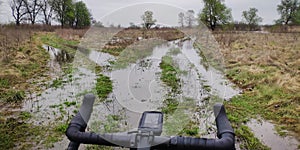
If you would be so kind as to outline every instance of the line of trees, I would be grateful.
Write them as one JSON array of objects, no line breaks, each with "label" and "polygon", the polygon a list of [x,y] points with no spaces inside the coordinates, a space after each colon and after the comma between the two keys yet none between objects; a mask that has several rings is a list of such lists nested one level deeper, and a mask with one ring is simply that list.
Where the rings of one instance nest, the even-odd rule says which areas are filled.
[{"label": "line of trees", "polygon": [[[227,7],[224,3],[225,0],[203,0],[204,4],[204,8],[202,10],[198,15],[198,20],[195,16],[195,12],[193,10],[189,10],[185,13],[181,12],[178,15],[178,24],[182,27],[186,26],[188,27],[192,27],[197,19],[200,25],[203,23],[208,26],[211,30],[215,30],[219,26],[224,26],[228,25],[237,24],[244,29],[255,30],[259,29],[259,25],[264,19],[258,15],[258,9],[254,8],[250,8],[242,12],[242,21],[233,23],[233,18],[231,13],[231,9]],[[281,4],[277,5],[277,10],[281,17],[277,20],[273,21],[277,24],[283,25],[290,25],[288,24],[296,25],[300,25],[300,4],[299,0],[281,0]],[[143,23],[144,27],[148,29],[155,24],[156,20],[152,18],[153,12],[147,10],[143,16],[142,15]]]},{"label": "line of trees", "polygon": [[35,24],[39,21],[44,24],[51,25],[52,19],[54,19],[59,22],[62,27],[67,27],[65,26],[76,28],[82,28],[91,25],[91,15],[84,2],[80,1],[75,3],[73,0],[11,0],[10,5],[11,11],[16,25],[20,25],[22,23],[26,23]]},{"label": "line of trees", "polygon": [[[198,19],[194,18],[194,10],[188,10],[186,14],[182,13],[182,12],[178,14],[178,22],[181,27],[184,27],[185,23],[187,27],[191,27],[194,23],[195,20],[199,20],[199,24],[203,23],[208,26],[211,30],[215,30],[216,27],[220,26],[224,26],[228,25],[233,24],[233,19],[231,13],[231,9],[226,7],[224,3],[225,0],[203,0],[204,4],[204,8],[202,10],[198,15]],[[286,25],[290,24],[299,25],[300,23],[300,4],[299,0],[281,0],[281,4],[277,5],[277,10],[281,17],[277,20],[275,20],[275,24],[282,24]],[[264,20],[258,14],[258,10],[255,8],[248,8],[250,9],[242,12],[242,20],[239,24],[246,26],[250,30],[256,30],[259,26],[259,24]]]},{"label": "line of trees", "polygon": [[192,10],[188,10],[185,14],[182,12],[179,13],[178,16],[179,19],[178,22],[180,26],[180,27],[184,27],[185,24],[187,24],[187,27],[191,27],[193,26],[195,21],[196,21],[195,14],[196,13]]},{"label": "line of trees", "polygon": [[[12,14],[16,25],[20,25],[22,23],[27,23],[34,24],[38,22],[48,25],[51,25],[52,20],[55,19],[63,27],[67,27],[80,28],[91,25],[91,15],[84,2],[80,1],[76,2],[73,0],[10,0],[10,6]],[[178,16],[179,19],[178,22],[181,27],[188,26],[186,27],[191,27],[196,23],[194,22],[198,20],[200,25],[202,23],[206,24],[211,30],[215,30],[216,27],[221,26],[233,24],[233,19],[231,13],[231,9],[226,7],[224,3],[225,0],[203,0],[204,4],[204,8],[202,10],[198,15],[198,19],[196,19],[195,17],[195,13],[193,10],[189,10],[185,13],[179,13]],[[300,4],[299,0],[281,0],[281,3],[277,6],[277,10],[281,17],[277,20],[275,20],[275,24],[282,24],[286,25],[293,24],[300,25]],[[249,10],[243,11],[242,16],[242,22],[238,23],[244,25],[248,26],[249,30],[256,30],[263,19],[258,16],[258,10],[255,8],[250,8]],[[153,17],[153,12],[147,10],[142,17],[144,27],[148,29],[155,25],[156,20]],[[98,25],[103,26],[101,22]],[[93,23],[98,24],[94,21]]]}]

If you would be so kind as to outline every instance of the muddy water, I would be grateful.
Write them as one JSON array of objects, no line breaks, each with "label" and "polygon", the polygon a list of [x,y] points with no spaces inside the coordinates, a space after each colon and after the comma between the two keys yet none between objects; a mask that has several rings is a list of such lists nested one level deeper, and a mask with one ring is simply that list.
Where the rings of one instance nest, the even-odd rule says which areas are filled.
[{"label": "muddy water", "polygon": [[[73,111],[77,109],[77,106],[81,103],[81,99],[77,99],[76,95],[85,91],[89,91],[93,88],[95,83],[94,80],[89,79],[97,79],[94,73],[84,68],[79,68],[74,73],[72,78],[64,77],[66,78],[61,79],[63,83],[62,87],[54,88],[49,88],[44,91],[38,95],[32,95],[32,97],[24,102],[23,109],[24,111],[28,111],[34,114],[34,119],[36,124],[44,125],[48,125],[50,123],[54,120],[58,119],[63,122],[70,116],[74,114]],[[69,106],[68,102],[73,103]]]},{"label": "muddy water", "polygon": [[192,41],[186,41],[181,48],[182,48],[182,52],[186,58],[190,61],[190,63],[195,65],[195,68],[200,75],[206,85],[210,86],[212,91],[211,92],[212,94],[216,94],[221,98],[227,100],[240,93],[240,91],[236,89],[233,88],[233,84],[230,84],[230,83],[224,76],[221,72],[217,70],[212,67],[205,68],[202,64],[202,59],[199,55],[197,51],[193,48],[193,44]]},{"label": "muddy water", "polygon": [[[160,110],[163,101],[170,90],[160,81],[161,71],[159,65],[163,56],[168,55],[169,50],[175,47],[180,49],[181,53],[173,57],[180,70],[187,73],[180,75],[181,92],[176,97],[183,103],[188,97],[195,102],[195,107],[203,108],[200,114],[194,110],[187,113],[189,117],[193,116],[202,130],[207,131],[209,126],[212,126],[214,119],[211,109],[212,105],[204,105],[203,99],[206,99],[213,94],[217,93],[221,99],[227,99],[239,92],[231,88],[225,92],[223,88],[229,88],[222,82],[226,82],[216,70],[206,70],[200,63],[201,59],[198,55],[195,49],[192,48],[191,43],[186,41],[181,48],[171,42],[155,47],[151,55],[145,58],[137,60],[137,62],[129,65],[123,69],[105,70],[103,73],[111,78],[114,87],[113,92],[109,95],[108,102],[102,103],[96,102],[92,116],[89,123],[91,131],[101,132],[106,123],[112,123],[107,120],[110,115],[115,115],[121,118],[117,123],[118,131],[125,131],[134,130],[137,126],[142,112],[148,110]],[[59,122],[64,122],[68,121],[78,108],[81,102],[82,92],[89,91],[94,88],[96,76],[92,68],[81,66],[74,71],[71,77],[67,76],[62,79],[63,85],[56,88],[50,87],[40,94],[32,96],[32,98],[24,103],[24,110],[32,112],[34,123],[42,125],[56,124]],[[110,62],[116,60],[113,56],[100,52],[92,51],[88,54],[88,58],[104,68],[110,66]],[[60,64],[51,58],[50,65],[54,68],[59,68],[55,71],[59,72]],[[55,148],[62,148],[68,144],[65,138],[63,141],[55,144]],[[50,49],[49,52],[52,58],[56,56],[56,49]],[[204,84],[208,84],[212,90],[208,92],[203,89]],[[68,102],[75,102],[75,105],[68,106]],[[183,111],[177,111],[179,114]],[[205,110],[206,107],[211,107]],[[102,122],[99,125],[99,120]],[[178,132],[183,128],[183,125]],[[212,81],[218,81],[217,83]]]},{"label": "muddy water", "polygon": [[[192,42],[186,41],[179,46],[172,42],[155,47],[151,55],[145,58],[138,60],[135,64],[131,64],[125,68],[110,71],[105,73],[108,77],[109,75],[113,81],[113,91],[109,98],[113,102],[105,104],[105,107],[99,105],[95,110],[93,121],[106,119],[96,114],[104,114],[101,116],[106,116],[110,114],[117,114],[123,116],[125,121],[118,124],[124,128],[124,131],[137,127],[140,115],[143,111],[150,110],[160,110],[163,101],[169,91],[167,87],[160,81],[161,71],[159,66],[162,57],[169,54],[170,49],[176,48],[180,49],[180,55],[172,56],[181,71],[186,73],[180,75],[181,92],[177,94],[176,98],[182,103],[178,107],[184,107],[186,99],[192,99],[195,105],[192,107],[183,111],[179,109],[176,113],[185,113],[187,117],[193,118],[199,125],[200,131],[204,133],[201,135],[214,134],[213,130],[214,118],[212,109],[214,102],[221,102],[225,99],[228,99],[240,92],[234,89],[229,85],[220,72],[211,68],[207,70],[202,66],[200,57],[196,50],[192,47]],[[109,65],[102,60],[110,61],[115,59],[107,54],[93,51],[92,60],[102,66]],[[181,126],[175,134],[182,130],[183,126],[190,121],[183,118],[181,119],[185,122],[180,123]],[[126,115],[118,113],[118,110],[123,108],[127,108]],[[220,99],[210,102],[209,97],[216,96]],[[203,90],[203,86],[211,87],[210,91]]]},{"label": "muddy water", "polygon": [[272,150],[296,150],[299,144],[299,143],[294,137],[288,136],[283,137],[276,134],[275,128],[273,124],[267,121],[260,121],[252,119],[251,121],[247,123],[247,126],[254,132],[255,136],[263,142],[263,143],[272,148]]},{"label": "muddy water", "polygon": [[60,64],[56,59],[56,57],[59,53],[60,50],[46,45],[43,45],[43,48],[47,50],[50,56],[50,60],[48,64],[48,65],[50,69],[51,76],[57,75],[57,74],[61,73],[61,69]]},{"label": "muddy water", "polygon": [[[147,110],[159,110],[163,97],[166,93],[165,89],[162,82],[160,80],[160,71],[159,64],[162,56],[164,56],[168,50],[168,45],[164,45],[153,48],[152,55],[142,59],[138,60],[135,64],[131,64],[125,68],[121,69],[113,69],[109,71],[102,72],[106,75],[110,77],[113,82],[113,92],[109,95],[108,102],[101,105],[96,105],[91,119],[90,124],[92,126],[100,120],[105,123],[107,116],[112,115],[116,115],[120,116],[123,120],[118,121],[118,131],[123,131],[136,130],[141,113]],[[89,58],[99,65],[104,66],[110,65],[104,61],[114,61],[115,59],[111,56],[107,54],[93,51],[93,55]],[[93,130],[99,130],[103,132],[103,129],[101,129],[101,124],[99,127]]]},{"label": "muddy water", "polygon": [[161,71],[159,67],[159,63],[161,62],[161,58],[165,55],[168,50],[167,46],[164,45],[154,48],[152,55],[143,59],[138,60],[136,64],[130,64],[127,68],[118,70],[113,70],[110,74],[111,79],[114,81],[113,87],[114,85],[113,93],[120,104],[124,107],[133,112],[141,113],[147,110],[158,110],[158,107],[161,106],[161,103],[166,92],[162,82],[160,80],[160,75]]},{"label": "muddy water", "polygon": [[[213,129],[214,117],[211,109],[214,102],[221,102],[224,100],[228,100],[239,93],[240,91],[233,88],[233,85],[225,79],[221,72],[211,67],[207,68],[202,65],[202,59],[194,48],[192,42],[188,41],[180,44],[170,43],[159,46],[154,49],[152,55],[141,60],[138,60],[136,64],[132,64],[124,69],[114,70],[106,73],[114,82],[114,89],[110,97],[113,101],[112,103],[108,103],[104,106],[102,105],[98,105],[93,116],[95,120],[105,120],[105,117],[99,117],[99,114],[103,114],[103,116],[113,114],[122,116],[123,120],[119,122],[119,126],[124,129],[120,131],[127,131],[137,127],[138,121],[141,112],[145,110],[157,110],[161,104],[161,102],[166,94],[168,87],[164,86],[159,79],[161,71],[159,68],[159,64],[161,61],[161,57],[168,54],[169,50],[173,48],[180,48],[180,53],[172,57],[181,71],[186,72],[180,75],[181,93],[176,98],[180,99],[181,102],[188,98],[194,99],[197,107],[202,108],[192,114],[199,125],[200,131],[204,137],[216,138],[215,135],[215,130]],[[295,149],[297,141],[285,142],[290,144],[280,144],[285,141],[283,138],[274,138],[275,132],[274,130],[264,130],[264,132],[254,129],[261,129],[255,126],[253,130],[255,134],[262,133],[273,135],[273,137],[265,136],[261,136],[262,141],[267,145],[273,149],[277,149],[279,147],[289,149]],[[96,52],[92,52],[94,57],[97,56],[98,59],[93,59],[97,63],[102,66],[109,64],[97,60],[114,60],[113,57],[107,54]],[[220,98],[210,103],[204,100],[212,96],[216,96]],[[282,141],[280,142],[265,142],[263,141],[269,139],[277,139],[273,141]],[[205,90],[204,86],[206,87],[210,87],[210,90]],[[126,108],[129,110],[123,111],[119,111]],[[236,146],[239,150],[238,142]],[[252,128],[251,124],[248,125]]]}]

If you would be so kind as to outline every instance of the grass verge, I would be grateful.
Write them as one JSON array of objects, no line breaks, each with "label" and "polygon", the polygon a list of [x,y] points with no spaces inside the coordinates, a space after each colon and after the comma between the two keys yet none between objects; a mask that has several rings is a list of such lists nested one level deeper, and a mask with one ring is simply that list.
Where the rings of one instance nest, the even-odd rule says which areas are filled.
[{"label": "grass verge", "polygon": [[31,118],[31,114],[28,112],[20,112],[16,117],[12,118],[8,118],[4,120],[0,120],[0,145],[1,149],[29,149],[32,147],[38,147],[42,145],[43,145],[49,148],[53,147],[53,143],[56,142],[60,141],[62,138],[62,133],[64,133],[66,128],[66,125],[58,125],[57,127],[43,126],[37,126],[27,122]]},{"label": "grass verge", "polygon": [[[41,46],[45,43],[57,48],[64,48],[68,50],[72,50],[72,45],[73,47],[79,42],[75,41],[65,40],[52,33],[31,32],[28,38],[24,38],[23,41],[17,41],[18,44],[12,40],[10,44],[7,40],[6,42],[6,47],[0,46],[0,49],[6,49],[5,52],[1,50],[0,64],[1,68],[0,73],[0,107],[4,108],[0,113],[1,114],[0,121],[0,146],[4,149],[29,149],[32,147],[52,147],[54,142],[61,140],[66,126],[66,124],[62,124],[45,126],[39,126],[32,124],[29,120],[32,115],[28,112],[15,112],[11,111],[11,108],[18,107],[26,96],[26,91],[32,93],[40,88],[35,86],[27,81],[41,78],[41,77],[45,78],[42,82],[46,81],[50,78],[44,72],[48,71],[47,64],[49,60],[49,53]],[[55,84],[59,86],[59,80],[57,80]],[[12,31],[12,34],[19,31]],[[68,72],[68,68],[63,70]],[[64,104],[68,106],[73,104]],[[1,38],[2,31],[1,30],[0,36]],[[1,56],[5,53],[5,55]]]},{"label": "grass verge", "polygon": [[[242,140],[242,147],[246,149],[268,149],[261,145],[251,132],[244,124],[251,118],[255,118],[259,116],[276,124],[290,131],[289,135],[299,135],[300,131],[300,96],[299,92],[300,88],[300,72],[299,67],[300,63],[299,59],[300,55],[299,50],[300,46],[300,42],[297,37],[299,37],[299,33],[272,33],[268,34],[248,33],[244,34],[234,33],[226,33],[222,34],[216,34],[217,39],[223,48],[223,53],[226,59],[226,65],[227,69],[226,74],[228,78],[244,91],[241,95],[235,97],[230,101],[225,104],[228,109],[228,115],[230,120],[233,124],[238,137]],[[277,129],[278,134],[281,133],[280,129]],[[299,140],[299,136],[294,137]]]},{"label": "grass verge", "polygon": [[165,56],[162,58],[162,62],[160,63],[160,67],[162,70],[161,79],[165,84],[171,88],[172,93],[177,93],[180,87],[179,83],[180,79],[176,76],[178,76],[178,69],[175,68],[173,64],[173,60],[171,56]]},{"label": "grass verge", "polygon": [[23,100],[25,96],[25,90],[33,86],[25,81],[29,79],[36,78],[42,75],[47,69],[46,67],[49,56],[45,50],[41,46],[41,42],[36,34],[31,36],[30,40],[24,41],[19,46],[11,47],[11,51],[10,53],[11,57],[8,62],[0,61],[1,70],[0,71],[0,103],[4,103],[19,102]]},{"label": "grass verge", "polygon": [[76,51],[78,45],[80,41],[78,40],[68,40],[60,37],[56,34],[51,32],[52,33],[40,33],[39,37],[40,39],[43,43],[44,44],[57,48],[61,50],[67,51],[69,53],[74,55]]},{"label": "grass verge", "polygon": [[99,74],[97,79],[96,86],[96,91],[99,98],[101,102],[105,102],[109,94],[112,92],[113,88],[112,82],[109,77],[102,75],[104,74]]}]

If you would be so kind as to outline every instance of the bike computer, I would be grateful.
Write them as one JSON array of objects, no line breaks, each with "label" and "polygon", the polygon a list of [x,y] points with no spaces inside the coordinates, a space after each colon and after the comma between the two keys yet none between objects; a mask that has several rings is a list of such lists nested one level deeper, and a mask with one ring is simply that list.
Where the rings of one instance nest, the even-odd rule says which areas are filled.
[{"label": "bike computer", "polygon": [[152,131],[154,135],[158,136],[161,135],[162,131],[163,119],[163,114],[161,112],[155,111],[146,111],[145,113],[144,111],[140,120],[138,130],[142,131],[146,131],[148,132]]}]

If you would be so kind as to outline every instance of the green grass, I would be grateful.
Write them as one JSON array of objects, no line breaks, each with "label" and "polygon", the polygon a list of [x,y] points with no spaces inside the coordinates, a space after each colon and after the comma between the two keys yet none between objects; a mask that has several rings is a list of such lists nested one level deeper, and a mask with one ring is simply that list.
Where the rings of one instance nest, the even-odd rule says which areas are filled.
[{"label": "green grass", "polygon": [[172,89],[172,93],[177,93],[179,89],[179,83],[180,79],[177,77],[178,73],[177,69],[174,67],[172,57],[168,56],[164,56],[162,59],[162,62],[160,64],[160,68],[162,69],[161,80],[168,86]]},{"label": "green grass", "polygon": [[64,106],[61,104],[53,104],[55,105],[50,105],[49,108],[59,108]]},{"label": "green grass", "polygon": [[[160,67],[162,71],[161,78],[160,78],[167,86],[171,88],[171,92],[167,95],[167,98],[163,101],[163,105],[161,108],[162,112],[166,115],[165,118],[166,118],[165,123],[165,132],[170,135],[180,134],[181,135],[186,134],[190,135],[194,135],[198,134],[198,129],[196,132],[195,128],[186,128],[182,129],[182,125],[184,120],[183,118],[188,119],[188,115],[187,117],[183,111],[182,113],[182,108],[179,109],[179,101],[175,98],[173,98],[174,94],[178,94],[180,92],[179,90],[180,86],[179,82],[180,80],[178,77],[180,71],[176,66],[175,68],[173,60],[171,56],[164,56],[160,64]],[[188,98],[186,102],[189,102]],[[183,107],[185,106],[180,106]]]},{"label": "green grass", "polygon": [[61,76],[54,79],[50,85],[50,87],[54,88],[56,89],[61,87],[65,84],[73,81],[73,74],[76,69],[71,66],[73,65],[69,64],[64,64],[62,68],[63,74],[62,76],[61,74]]},{"label": "green grass", "polygon": [[15,149],[17,145],[19,149],[30,149],[40,143],[44,144],[47,148],[53,147],[53,143],[57,142],[61,140],[63,135],[66,128],[66,125],[61,125],[60,123],[57,127],[43,126],[37,126],[30,123],[28,123],[25,121],[31,118],[31,114],[28,112],[22,112],[16,117],[18,118],[8,118],[4,120],[0,120],[0,145],[1,149]]},{"label": "green grass", "polygon": [[57,79],[53,80],[51,85],[50,86],[50,87],[57,88],[61,87],[63,84],[63,80],[60,76],[60,78],[55,78]]},{"label": "green grass", "polygon": [[54,130],[61,133],[61,134],[65,134],[66,131],[68,127],[68,124],[66,123],[61,123],[57,125]]},{"label": "green grass", "polygon": [[[229,104],[240,109],[242,109],[241,114],[252,115],[248,117],[252,117],[258,114],[262,116],[263,118],[277,121],[278,123],[282,123],[287,125],[290,127],[296,127],[295,124],[299,123],[300,114],[296,112],[297,100],[299,98],[299,94],[297,95],[287,93],[281,88],[275,85],[258,85],[254,87],[253,91],[247,91],[242,95],[234,97]],[[288,99],[288,102],[283,100]]]},{"label": "green grass", "polygon": [[11,89],[11,90],[6,91],[8,92],[0,93],[0,99],[5,102],[10,103],[17,103],[22,101],[25,97],[25,93],[24,91],[20,91]]},{"label": "green grass", "polygon": [[49,129],[49,125],[48,127],[44,127],[41,129],[46,131],[42,131],[41,135],[44,135],[42,144],[47,148],[52,148],[54,147],[54,143],[58,142],[62,140],[65,133],[66,132],[62,132],[66,130],[65,126],[61,124],[60,124],[56,127],[50,127],[55,129]]},{"label": "green grass", "polygon": [[107,119],[105,123],[104,124],[104,131],[108,133],[120,132],[119,124],[120,116],[113,115],[109,115],[105,118]]},{"label": "green grass", "polygon": [[186,97],[179,105],[179,102],[175,99],[169,98],[163,102],[165,104],[162,108],[163,113],[165,114],[164,119],[164,124],[163,129],[164,135],[168,136],[172,135],[191,136],[195,137],[199,136],[199,129],[198,124],[192,121],[191,118],[191,112],[195,112],[195,108],[196,104],[194,99]]},{"label": "green grass", "polygon": [[40,132],[38,131],[40,131],[39,127],[35,126],[33,126],[30,124],[11,118],[9,118],[9,119],[5,121],[0,123],[0,145],[1,149],[13,149],[15,146],[15,144],[25,142],[27,137],[30,136],[39,136]]},{"label": "green grass", "polygon": [[239,138],[242,139],[242,144],[243,148],[250,149],[266,149],[266,147],[261,144],[254,136],[249,129],[243,125],[245,123],[251,119],[260,116],[268,120],[273,120],[276,124],[280,124],[281,128],[277,129],[278,134],[285,135],[282,131],[288,129],[299,133],[300,127],[299,128],[300,120],[299,122],[300,115],[297,111],[297,107],[299,106],[300,93],[295,93],[289,92],[283,88],[275,82],[269,82],[276,78],[275,73],[274,67],[265,67],[261,66],[262,71],[251,72],[246,68],[234,68],[228,71],[227,76],[241,88],[245,89],[244,93],[240,95],[233,97],[230,102],[226,102],[226,106],[228,109],[228,116],[234,127]]},{"label": "green grass", "polygon": [[[164,129],[167,135],[177,135],[198,136],[199,134],[199,128],[196,123],[190,121],[188,116],[187,115],[185,111],[193,111],[194,107],[190,106],[195,106],[194,101],[195,103],[194,99],[190,98],[184,98],[184,101],[180,103],[179,102],[176,98],[173,98],[174,94],[179,94],[180,92],[180,80],[178,77],[179,74],[183,73],[179,68],[175,67],[173,60],[171,56],[164,56],[160,64],[160,68],[162,69],[161,79],[167,86],[171,88],[171,92],[167,95],[167,98],[163,101],[163,105],[161,108],[162,111],[165,115],[165,120]],[[187,124],[185,123],[190,122]]]},{"label": "green grass", "polygon": [[165,114],[173,114],[176,109],[177,111],[177,107],[179,104],[178,100],[177,100],[173,98],[168,98],[164,100],[163,103],[162,112]]},{"label": "green grass", "polygon": [[111,54],[111,55],[115,56],[119,56],[120,54],[124,49],[125,48],[113,48],[109,49],[102,49],[102,52]]},{"label": "green grass", "polygon": [[248,127],[244,125],[240,125],[242,126],[239,126],[239,128],[235,130],[236,137],[237,136],[241,138],[239,139],[243,141],[242,142],[240,146],[241,149],[248,149],[255,150],[253,149],[266,150],[270,150],[270,148],[264,145],[256,138],[255,137],[254,135]]},{"label": "green grass", "polygon": [[194,136],[194,137],[199,135],[199,127],[195,124],[197,123],[191,122],[188,123],[190,124],[187,124],[179,134],[179,135]]},{"label": "green grass", "polygon": [[24,41],[17,46],[9,47],[9,52],[10,50],[12,56],[9,61],[11,63],[1,63],[0,80],[0,102],[8,103],[13,102],[21,102],[25,96],[24,91],[33,86],[26,80],[42,76],[45,71],[48,71],[46,66],[49,59],[49,55],[41,46],[41,42],[38,38],[38,35],[33,35],[31,40]]},{"label": "green grass", "polygon": [[112,82],[109,77],[105,76],[101,74],[99,75],[98,76],[96,86],[96,90],[97,94],[100,99],[101,102],[103,102],[107,99],[108,95],[112,92],[113,88]]},{"label": "green grass", "polygon": [[74,68],[73,68],[72,64],[67,64],[63,66],[63,71],[65,75],[70,75],[76,71],[78,69]]},{"label": "green grass", "polygon": [[67,107],[74,106],[77,104],[76,101],[70,101],[72,102],[67,101],[65,103],[64,101],[64,105]]},{"label": "green grass", "polygon": [[8,88],[10,85],[10,83],[8,79],[4,79],[0,78],[0,88]]},{"label": "green grass", "polygon": [[86,150],[114,150],[114,148],[113,147],[105,146],[92,145],[88,145],[86,148],[88,149]]},{"label": "green grass", "polygon": [[41,38],[42,43],[59,49],[64,50],[71,54],[75,54],[77,47],[79,43],[79,41],[73,40],[66,40],[53,33],[45,33],[47,34],[43,34],[39,35],[40,40]]},{"label": "green grass", "polygon": [[38,70],[40,67],[40,65],[39,64],[34,62],[30,62],[29,64],[23,64],[15,65],[16,68],[20,71],[22,76],[25,77],[27,77],[33,73],[30,72]]},{"label": "green grass", "polygon": [[29,113],[31,112],[26,112],[24,111],[20,113],[20,117],[22,120],[26,120],[31,118],[33,116]]},{"label": "green grass", "polygon": [[[79,42],[77,41],[70,41],[60,38],[52,33],[39,33],[34,35],[33,40],[29,42],[25,42],[19,47],[15,49],[19,57],[14,57],[9,61],[11,62],[0,68],[4,69],[0,73],[1,78],[0,81],[0,98],[1,102],[14,103],[18,104],[12,104],[14,106],[21,103],[25,96],[25,90],[30,89],[32,86],[26,81],[29,79],[33,79],[41,77],[49,77],[43,74],[47,69],[47,63],[50,57],[47,51],[41,47],[43,43],[69,52],[74,55],[76,46]],[[12,113],[0,112],[0,149],[14,149],[17,147],[21,149],[30,149],[37,145],[42,144],[48,148],[53,147],[53,143],[61,140],[68,124],[63,123],[59,123],[55,125],[37,126],[28,122],[33,116],[28,112],[20,112]],[[58,87],[66,81],[60,79],[56,79],[53,84],[53,86]],[[74,70],[67,68],[62,70],[67,74],[70,74]],[[73,101],[68,103],[64,103],[65,107],[68,107],[75,104]],[[60,109],[64,107],[63,104],[56,106],[50,106]],[[29,92],[34,93],[36,89],[35,88]],[[12,119],[9,115],[15,115]],[[73,77],[68,75],[68,79]],[[10,104],[7,104],[9,108]]]}]

